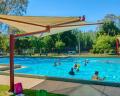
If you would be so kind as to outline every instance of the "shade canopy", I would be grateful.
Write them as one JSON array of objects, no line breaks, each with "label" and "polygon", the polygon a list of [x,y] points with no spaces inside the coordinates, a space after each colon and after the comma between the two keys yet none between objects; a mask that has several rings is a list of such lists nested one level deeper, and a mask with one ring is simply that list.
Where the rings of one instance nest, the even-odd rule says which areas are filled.
[{"label": "shade canopy", "polygon": [[117,39],[120,43],[120,37],[117,37]]},{"label": "shade canopy", "polygon": [[18,16],[4,15],[0,15],[0,22],[5,23],[14,27],[18,28],[20,30],[24,31],[25,33],[38,32],[44,30],[49,27],[49,29],[50,27],[49,32],[43,32],[45,33],[40,32],[43,33],[39,35],[43,36],[41,37],[54,34],[66,31],[75,29],[81,27],[79,26],[74,26],[76,25],[80,25],[84,24],[83,25],[87,23],[85,21],[81,21],[79,17],[55,17],[39,16]]}]

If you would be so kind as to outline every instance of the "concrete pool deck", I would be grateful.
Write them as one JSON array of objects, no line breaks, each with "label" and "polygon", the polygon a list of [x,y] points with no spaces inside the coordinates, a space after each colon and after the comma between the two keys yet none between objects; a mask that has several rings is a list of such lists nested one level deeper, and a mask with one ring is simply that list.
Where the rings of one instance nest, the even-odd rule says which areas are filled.
[{"label": "concrete pool deck", "polygon": [[59,81],[45,80],[45,81],[31,88],[32,89],[38,90],[40,89],[44,89],[48,91],[49,92],[61,94],[65,94],[69,96],[120,96],[120,87],[113,87],[98,85],[91,85],[85,84],[75,83],[67,82]]},{"label": "concrete pool deck", "polygon": [[[20,82],[22,82],[23,86],[23,88],[28,89],[29,89],[35,86],[36,85],[37,85],[45,80],[43,79],[37,79],[31,78],[19,77],[15,77],[15,83]],[[0,75],[0,85],[8,85],[9,87],[9,76],[4,75]]]},{"label": "concrete pool deck", "polygon": [[[37,90],[44,89],[48,91],[49,92],[61,94],[65,94],[69,96],[120,96],[120,87],[112,87],[100,85],[91,85],[87,84],[75,83],[70,82],[56,81],[51,80],[39,79],[34,78],[20,77],[15,77],[15,82],[22,82],[24,90],[25,89],[32,89]],[[0,75],[0,84],[3,85],[9,85],[9,76],[4,75]]]}]

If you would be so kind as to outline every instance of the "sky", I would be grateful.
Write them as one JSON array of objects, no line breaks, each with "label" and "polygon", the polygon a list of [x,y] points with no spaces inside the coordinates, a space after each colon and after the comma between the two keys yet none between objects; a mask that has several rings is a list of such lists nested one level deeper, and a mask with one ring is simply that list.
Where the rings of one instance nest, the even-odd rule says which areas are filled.
[{"label": "sky", "polygon": [[[28,8],[27,9],[27,14],[25,15],[40,16],[80,16],[85,15],[86,17],[86,21],[89,22],[97,22],[97,20],[99,20],[103,19],[106,14],[111,14],[120,15],[120,0],[29,0]],[[95,28],[94,26],[84,27],[82,29],[83,31],[90,30],[94,30]]]}]

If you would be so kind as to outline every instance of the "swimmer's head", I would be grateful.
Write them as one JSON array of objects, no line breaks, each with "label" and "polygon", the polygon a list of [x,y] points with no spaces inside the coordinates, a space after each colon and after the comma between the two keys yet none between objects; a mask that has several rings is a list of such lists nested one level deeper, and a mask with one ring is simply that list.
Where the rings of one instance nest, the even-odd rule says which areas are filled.
[{"label": "swimmer's head", "polygon": [[98,75],[100,73],[97,71],[95,71],[95,75]]}]

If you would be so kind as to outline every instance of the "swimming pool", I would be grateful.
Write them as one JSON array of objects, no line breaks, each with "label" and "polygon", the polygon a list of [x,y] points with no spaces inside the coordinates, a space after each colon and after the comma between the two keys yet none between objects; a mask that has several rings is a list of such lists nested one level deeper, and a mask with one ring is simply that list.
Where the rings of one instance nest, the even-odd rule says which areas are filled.
[{"label": "swimming pool", "polygon": [[[42,76],[40,75],[45,76],[58,77],[65,78],[80,79],[87,80],[91,80],[91,78],[95,71],[99,71],[100,78],[101,77],[106,77],[105,81],[110,82],[119,82],[120,84],[120,58],[75,58],[71,57],[67,58],[28,58],[18,57],[14,59],[15,63],[15,64],[19,64],[23,66],[24,66],[24,68],[15,70],[15,73],[28,74]],[[78,73],[75,69],[75,75],[73,76],[69,75],[68,73],[72,67],[73,67],[75,63],[79,63],[80,65],[80,69]],[[0,64],[9,64],[9,58],[0,58]],[[54,62],[60,62],[60,65],[55,67],[54,64]],[[89,61],[86,67],[85,64],[85,59],[88,59]]]}]

